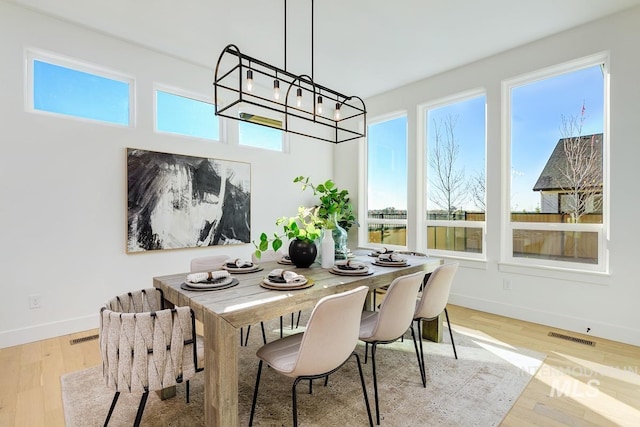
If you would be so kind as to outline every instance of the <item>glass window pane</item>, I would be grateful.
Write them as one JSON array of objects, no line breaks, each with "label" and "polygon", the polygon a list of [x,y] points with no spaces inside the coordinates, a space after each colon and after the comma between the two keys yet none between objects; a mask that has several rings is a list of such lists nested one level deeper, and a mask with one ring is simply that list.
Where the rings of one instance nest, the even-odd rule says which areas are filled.
[{"label": "glass window pane", "polygon": [[241,145],[278,151],[283,151],[283,131],[277,129],[250,123],[242,121],[238,121],[239,127],[239,144]]},{"label": "glass window pane", "polygon": [[[602,206],[603,170],[602,163],[604,112],[604,77],[603,66],[600,64],[522,85],[511,88],[511,212],[528,214],[515,219],[512,214],[512,221],[541,222],[593,222],[594,214],[601,219]],[[556,214],[540,217],[534,214]]]},{"label": "glass window pane", "polygon": [[377,224],[374,222],[368,222],[368,243],[392,245],[403,246],[407,246],[406,235],[406,225],[396,224]]},{"label": "glass window pane", "polygon": [[427,208],[430,220],[448,220],[470,212],[485,213],[485,108],[486,100],[484,95],[427,110],[426,117],[427,151]]},{"label": "glass window pane", "polygon": [[125,125],[129,125],[130,109],[130,83],[112,79],[37,60],[33,60],[33,109]]},{"label": "glass window pane", "polygon": [[184,135],[213,140],[219,140],[219,120],[215,113],[214,105],[209,103],[178,95],[158,90],[156,93],[156,127],[158,131]]},{"label": "glass window pane", "polygon": [[391,208],[401,211],[406,215],[407,203],[407,119],[405,115],[394,119],[374,124],[369,126],[367,135],[368,153],[368,208],[369,212],[382,210],[386,208]]},{"label": "glass window pane", "polygon": [[482,253],[483,249],[483,229],[475,227],[457,227],[435,226],[427,226],[427,247],[431,249],[444,250],[472,253]]},{"label": "glass window pane", "polygon": [[598,232],[584,232],[541,230],[535,230],[513,229],[513,256],[516,257],[555,260],[589,264],[598,264]]}]

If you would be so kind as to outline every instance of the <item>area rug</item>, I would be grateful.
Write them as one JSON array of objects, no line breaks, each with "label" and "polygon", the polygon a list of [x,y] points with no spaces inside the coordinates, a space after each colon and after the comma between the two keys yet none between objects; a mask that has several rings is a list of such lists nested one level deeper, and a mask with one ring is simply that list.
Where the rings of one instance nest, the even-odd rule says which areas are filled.
[{"label": "area rug", "polygon": [[[427,374],[427,387],[423,389],[410,333],[401,341],[379,347],[376,355],[382,426],[496,426],[500,423],[545,359],[543,354],[509,346],[468,330],[454,328],[454,336],[459,359],[454,358],[447,331],[443,343],[424,342]],[[368,422],[355,362],[349,362],[339,371],[330,377],[327,388],[321,380],[314,381],[313,394],[308,394],[308,383],[300,383],[298,387],[299,426],[367,426]],[[100,365],[85,370],[65,375],[61,378],[66,427],[102,426],[114,393],[104,385]],[[203,375],[197,375],[191,382],[191,402],[186,404],[184,386],[178,385],[176,397],[161,401],[154,392],[150,394],[142,420],[143,426],[203,426]],[[292,426],[291,403],[291,380],[267,368],[262,373],[254,426]],[[255,352],[262,342],[260,334],[252,331],[248,347],[240,347],[239,403],[240,425],[247,426],[258,363]],[[132,425],[141,395],[121,395],[109,425],[116,426]],[[374,422],[375,418],[371,361],[363,366]],[[268,340],[278,338],[277,321],[267,324]],[[356,350],[364,361],[364,345],[358,345]],[[286,333],[297,332],[286,327]]]}]

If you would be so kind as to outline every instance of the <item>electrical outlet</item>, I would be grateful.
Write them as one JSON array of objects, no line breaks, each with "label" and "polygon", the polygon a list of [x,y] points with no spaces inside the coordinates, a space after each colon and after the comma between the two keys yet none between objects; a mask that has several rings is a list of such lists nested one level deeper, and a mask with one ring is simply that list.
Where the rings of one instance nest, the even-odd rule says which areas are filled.
[{"label": "electrical outlet", "polygon": [[41,295],[39,294],[33,294],[35,295],[30,295],[28,296],[29,308],[32,309],[41,308]]},{"label": "electrical outlet", "polygon": [[503,289],[506,290],[511,290],[512,288],[512,283],[510,279],[503,279]]}]

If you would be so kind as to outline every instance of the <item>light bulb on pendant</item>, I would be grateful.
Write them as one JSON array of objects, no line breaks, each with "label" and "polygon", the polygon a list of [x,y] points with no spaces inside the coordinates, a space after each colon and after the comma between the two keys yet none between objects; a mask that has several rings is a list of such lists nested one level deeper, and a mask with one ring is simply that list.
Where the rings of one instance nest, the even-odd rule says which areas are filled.
[{"label": "light bulb on pendant", "polygon": [[336,105],[334,113],[334,120],[336,120],[336,121],[340,119],[340,110],[341,106],[340,103],[336,103]]},{"label": "light bulb on pendant", "polygon": [[296,91],[296,104],[298,108],[302,107],[302,89],[300,88],[299,87]]},{"label": "light bulb on pendant", "polygon": [[251,92],[253,88],[253,71],[249,69],[246,74],[246,88],[248,92]]},{"label": "light bulb on pendant", "polygon": [[280,89],[279,80],[275,78],[273,86],[274,87],[274,91],[273,95],[275,100],[279,100],[280,98]]},{"label": "light bulb on pendant", "polygon": [[322,114],[323,110],[323,101],[322,96],[318,96],[317,101],[316,110],[317,114]]}]

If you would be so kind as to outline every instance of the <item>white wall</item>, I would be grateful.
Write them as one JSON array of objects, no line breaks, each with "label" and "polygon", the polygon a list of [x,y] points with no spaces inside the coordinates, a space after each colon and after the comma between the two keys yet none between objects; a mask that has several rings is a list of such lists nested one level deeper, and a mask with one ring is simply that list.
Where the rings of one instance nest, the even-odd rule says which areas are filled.
[{"label": "white wall", "polygon": [[[252,175],[252,237],[256,238],[260,232],[276,232],[274,221],[278,216],[295,214],[298,205],[311,203],[313,196],[291,182],[298,175],[311,176],[315,182],[333,177],[333,144],[307,139],[292,139],[290,152],[285,154],[240,147],[233,140],[227,144],[155,133],[153,117],[153,84],[160,83],[212,97],[213,70],[197,66],[0,1],[0,269],[2,304],[0,312],[0,348],[96,327],[99,306],[107,299],[124,292],[152,286],[152,277],[186,271],[192,257],[223,253],[235,256],[249,256],[253,249],[251,244],[233,246],[163,251],[127,255],[126,250],[126,147],[249,162]],[[26,112],[24,99],[25,71],[25,50],[27,46],[48,51],[112,69],[136,77],[136,127],[126,128]],[[42,309],[28,309],[28,295],[41,294]]]},{"label": "white wall", "polygon": [[[640,282],[638,270],[638,239],[634,232],[640,208],[637,173],[640,154],[637,125],[640,114],[640,59],[637,48],[640,42],[640,7],[631,10],[415,83],[366,100],[369,120],[387,113],[404,110],[408,113],[409,171],[416,170],[420,164],[417,154],[417,105],[477,88],[485,88],[487,95],[487,183],[488,212],[487,233],[487,263],[463,261],[452,290],[451,303],[584,333],[588,327],[594,336],[640,345]],[[501,131],[501,81],[526,73],[604,51],[610,52],[611,91],[610,114],[611,217],[609,251],[611,273],[604,276],[511,267],[500,263],[501,206],[503,202],[501,182],[503,146]],[[360,171],[347,168],[336,168],[335,179],[357,189]],[[356,144],[338,146],[337,157],[357,152]],[[417,181],[409,180],[409,201],[416,201]],[[503,290],[503,279],[511,279],[513,290]],[[417,41],[415,54],[428,54],[428,50],[422,53]],[[422,249],[420,242],[414,246],[410,240],[410,249]],[[410,218],[409,227],[415,227],[416,218]]]}]

